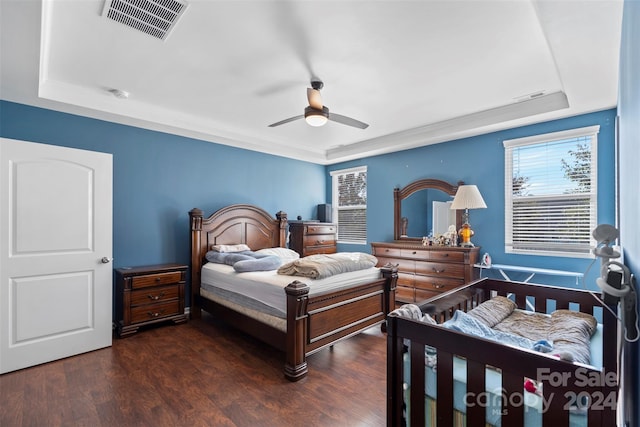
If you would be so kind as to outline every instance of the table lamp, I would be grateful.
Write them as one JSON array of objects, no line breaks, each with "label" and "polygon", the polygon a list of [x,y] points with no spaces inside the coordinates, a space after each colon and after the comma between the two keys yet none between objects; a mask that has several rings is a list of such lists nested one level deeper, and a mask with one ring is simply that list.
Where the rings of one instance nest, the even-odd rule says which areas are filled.
[{"label": "table lamp", "polygon": [[474,233],[469,224],[469,209],[487,208],[487,207],[476,185],[461,185],[458,188],[455,196],[450,208],[455,210],[464,209],[463,219],[463,223],[462,227],[459,231],[459,235],[461,239],[461,246],[466,247],[474,247],[473,243],[470,240]]}]

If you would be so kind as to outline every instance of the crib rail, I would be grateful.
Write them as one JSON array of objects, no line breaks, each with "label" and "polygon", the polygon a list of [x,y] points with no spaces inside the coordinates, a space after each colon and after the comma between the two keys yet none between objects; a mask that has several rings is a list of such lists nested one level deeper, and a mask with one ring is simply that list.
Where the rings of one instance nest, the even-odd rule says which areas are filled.
[{"label": "crib rail", "polygon": [[[501,374],[502,382],[500,415],[502,426],[522,425],[525,407],[519,399],[524,394],[523,385],[527,377],[541,382],[545,405],[542,415],[542,426],[569,426],[569,406],[577,406],[586,411],[589,426],[615,426],[615,405],[617,385],[615,347],[616,319],[605,310],[602,314],[604,327],[603,369],[562,361],[548,355],[502,344],[424,323],[397,317],[389,317],[387,329],[388,337],[387,426],[401,426],[404,422],[404,341],[409,339],[410,382],[408,426],[425,426],[425,368],[425,349],[426,344],[437,349],[436,412],[437,426],[454,426],[453,366],[455,356],[466,359],[466,396],[480,396],[486,389],[486,369],[497,369]],[[519,308],[525,309],[527,299],[542,313],[554,309],[569,308],[593,314],[598,302],[585,291],[490,279],[482,279],[463,288],[428,301],[436,311],[435,317],[440,321],[450,318],[457,309],[467,311],[494,295],[513,295]],[[485,426],[487,406],[466,404],[466,426]]]}]

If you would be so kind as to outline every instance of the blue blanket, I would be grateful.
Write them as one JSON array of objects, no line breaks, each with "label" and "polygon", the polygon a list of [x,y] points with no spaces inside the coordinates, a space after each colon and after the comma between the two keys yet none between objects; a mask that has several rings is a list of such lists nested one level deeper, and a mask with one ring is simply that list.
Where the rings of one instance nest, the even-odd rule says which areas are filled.
[{"label": "blue blanket", "polygon": [[551,352],[553,348],[550,343],[544,340],[535,341],[516,335],[492,329],[472,316],[462,311],[457,310],[452,318],[442,324],[443,327],[476,336],[502,343],[545,353]]}]

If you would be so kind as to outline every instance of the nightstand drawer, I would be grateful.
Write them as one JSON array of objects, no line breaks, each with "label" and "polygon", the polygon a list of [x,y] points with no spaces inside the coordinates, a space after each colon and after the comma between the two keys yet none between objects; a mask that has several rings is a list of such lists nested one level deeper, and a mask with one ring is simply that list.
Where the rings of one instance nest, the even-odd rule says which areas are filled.
[{"label": "nightstand drawer", "polygon": [[131,296],[131,307],[135,306],[160,302],[162,302],[179,298],[179,287],[174,285],[172,286],[156,287],[150,288],[152,287],[132,291]]},{"label": "nightstand drawer", "polygon": [[306,228],[307,229],[306,233],[307,235],[312,234],[335,234],[338,228],[334,225],[307,225]]},{"label": "nightstand drawer", "polygon": [[175,299],[175,301],[132,307],[131,312],[131,323],[146,322],[152,320],[161,319],[165,317],[181,314],[179,310],[180,306],[179,301]]},{"label": "nightstand drawer", "polygon": [[306,249],[315,246],[335,246],[336,244],[335,235],[308,235],[303,238],[303,243]]},{"label": "nightstand drawer", "polygon": [[159,273],[134,277],[132,279],[132,289],[142,288],[152,286],[157,286],[176,283],[180,281],[182,277],[182,272],[167,272],[165,273]]},{"label": "nightstand drawer", "polygon": [[311,255],[322,254],[329,254],[336,253],[337,249],[335,245],[331,246],[331,245],[327,246],[323,245],[318,245],[314,246],[309,246],[305,247],[304,252],[305,252],[305,256]]}]

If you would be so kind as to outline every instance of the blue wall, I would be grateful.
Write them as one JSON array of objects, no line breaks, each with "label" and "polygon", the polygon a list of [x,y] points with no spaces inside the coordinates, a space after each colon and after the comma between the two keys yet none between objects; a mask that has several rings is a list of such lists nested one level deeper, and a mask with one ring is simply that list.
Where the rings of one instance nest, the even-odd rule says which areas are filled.
[{"label": "blue wall", "polygon": [[[489,208],[470,211],[470,222],[475,232],[474,243],[482,248],[481,252],[489,252],[494,263],[518,265],[589,273],[584,283],[588,288],[595,289],[595,279],[598,274],[598,266],[590,267],[591,259],[521,255],[504,253],[504,153],[503,140],[600,124],[598,140],[598,223],[613,223],[615,216],[614,146],[616,109],[604,111],[467,138],[429,146],[332,165],[328,169],[333,170],[364,165],[368,168],[367,222],[368,242],[393,240],[393,188],[404,186],[417,179],[432,178],[444,180],[454,184],[461,180],[468,184],[477,184]],[[552,276],[536,276],[536,281],[556,285],[575,286],[575,279]],[[367,246],[341,244],[339,249],[344,251],[369,250]],[[527,275],[515,273],[509,276],[515,280],[523,280]],[[327,177],[327,189],[331,190],[330,177]]]},{"label": "blue wall", "polygon": [[203,209],[207,215],[228,204],[247,203],[262,207],[273,215],[283,209],[292,220],[298,215],[309,218],[315,215],[315,205],[324,202],[325,186],[325,168],[319,165],[128,126],[8,102],[0,101],[0,136],[15,139],[83,149],[113,154],[113,245],[114,267],[154,264],[168,262],[189,263],[190,252],[188,211],[195,207]]},{"label": "blue wall", "polygon": [[[624,4],[619,87],[619,128],[620,220],[621,244],[624,249],[625,263],[637,278],[640,273],[640,233],[638,229],[638,214],[640,210],[640,101],[640,70],[640,2],[627,0]],[[629,368],[626,376],[627,390],[625,397],[629,426],[640,426],[640,368],[638,364],[640,357],[639,342],[627,345],[624,356]],[[635,304],[640,304],[638,299]]]}]

